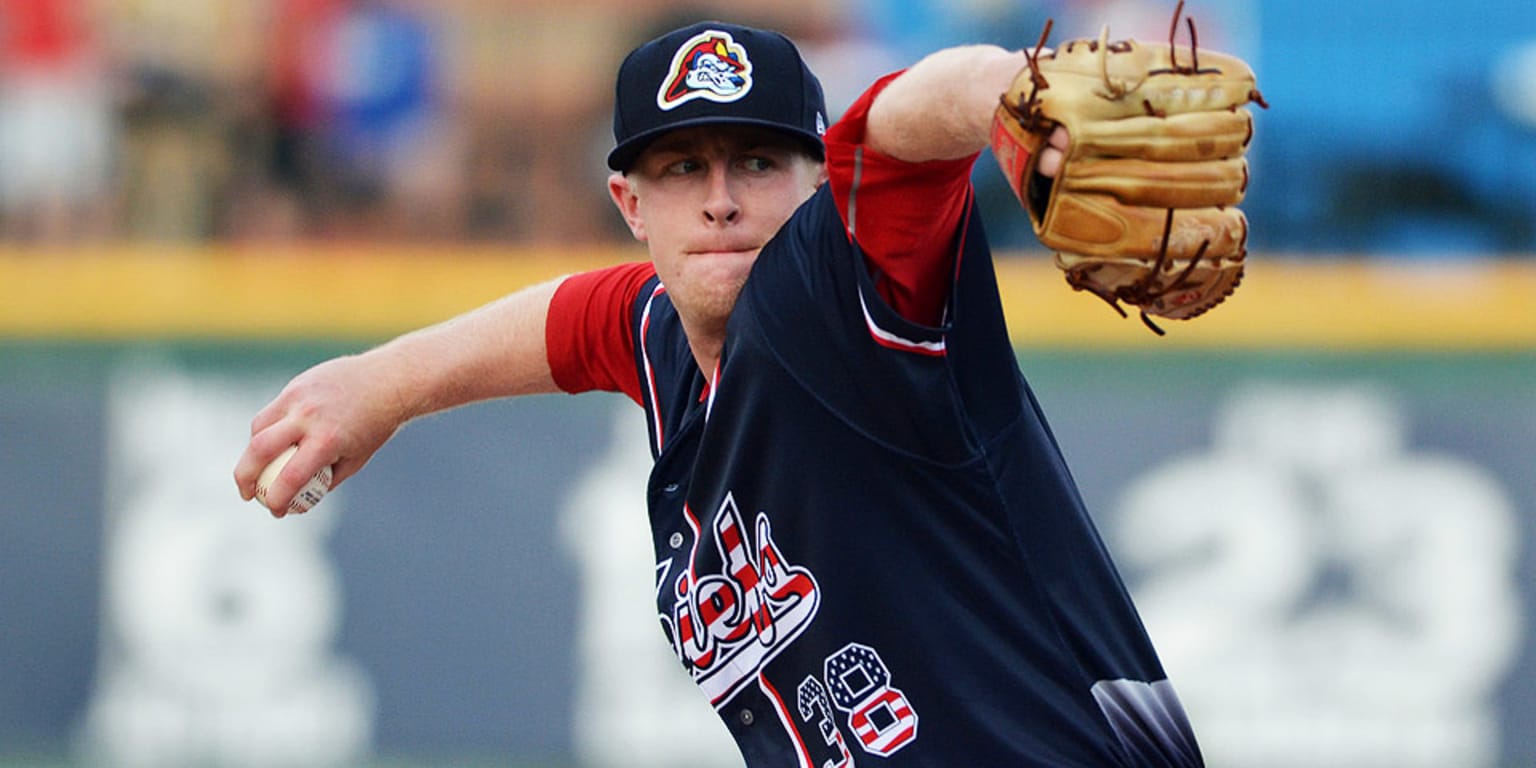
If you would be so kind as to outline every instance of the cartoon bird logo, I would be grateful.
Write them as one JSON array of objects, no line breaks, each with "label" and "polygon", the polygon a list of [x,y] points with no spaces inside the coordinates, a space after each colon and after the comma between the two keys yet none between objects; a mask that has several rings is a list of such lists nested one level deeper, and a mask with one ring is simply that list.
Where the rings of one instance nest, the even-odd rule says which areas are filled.
[{"label": "cartoon bird logo", "polygon": [[745,48],[736,42],[728,33],[710,30],[703,32],[684,43],[675,54],[668,75],[657,94],[657,104],[663,110],[670,110],[697,97],[720,103],[734,102],[745,96],[752,87],[751,71],[752,67]]}]

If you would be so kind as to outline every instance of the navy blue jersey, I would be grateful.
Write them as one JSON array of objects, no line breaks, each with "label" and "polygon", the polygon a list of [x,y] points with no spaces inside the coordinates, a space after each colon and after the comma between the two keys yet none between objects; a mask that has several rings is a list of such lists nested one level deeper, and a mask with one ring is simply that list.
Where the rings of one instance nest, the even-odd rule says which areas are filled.
[{"label": "navy blue jersey", "polygon": [[1011,349],[986,239],[972,204],[954,246],[959,254],[943,326],[910,323],[882,301],[825,185],[763,249],[733,311],[713,384],[698,368],[665,289],[652,277],[634,302],[631,331],[654,457],[647,499],[657,558],[656,596],[660,622],[681,663],[732,731],[750,768],[843,765],[938,766],[1200,766],[1195,739]]}]

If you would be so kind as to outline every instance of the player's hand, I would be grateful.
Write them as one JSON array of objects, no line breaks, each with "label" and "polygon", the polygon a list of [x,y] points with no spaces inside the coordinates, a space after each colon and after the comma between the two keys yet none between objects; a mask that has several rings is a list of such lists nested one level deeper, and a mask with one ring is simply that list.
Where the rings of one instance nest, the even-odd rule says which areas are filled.
[{"label": "player's hand", "polygon": [[234,479],[242,499],[254,499],[258,477],[266,465],[292,444],[300,448],[267,491],[267,504],[275,517],[283,517],[292,499],[308,479],[327,465],[333,467],[333,487],[360,470],[405,421],[394,377],[379,368],[376,360],[366,355],[337,358],[317,365],[291,380],[273,401],[256,414],[251,426],[251,437],[234,470]]}]

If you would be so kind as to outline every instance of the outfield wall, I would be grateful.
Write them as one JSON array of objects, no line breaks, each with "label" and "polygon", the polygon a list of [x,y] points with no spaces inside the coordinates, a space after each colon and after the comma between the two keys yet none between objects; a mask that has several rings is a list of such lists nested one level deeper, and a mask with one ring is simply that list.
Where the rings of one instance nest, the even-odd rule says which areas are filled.
[{"label": "outfield wall", "polygon": [[[0,760],[68,759],[91,765],[355,765],[371,757],[394,764],[730,766],[709,756],[724,739],[670,658],[650,610],[651,569],[641,496],[647,462],[641,413],[618,396],[546,396],[472,406],[412,424],[314,514],[276,523],[236,496],[229,476],[254,411],[304,366],[463,310],[527,283],[634,253],[379,252],[261,257],[234,251],[0,254],[0,730]],[[1231,303],[1160,338],[1064,285],[1045,261],[1020,257],[999,265],[1020,356],[1193,717],[1213,766],[1495,766],[1536,764],[1536,524],[1536,314],[1531,261],[1389,263],[1259,258]]]},{"label": "outfield wall", "polygon": [[[643,251],[602,249],[549,250],[383,248],[371,245],[352,248],[111,248],[19,253],[0,250],[0,337],[109,340],[182,338],[242,340],[299,339],[371,340],[386,337],[450,316],[516,288],[573,271],[644,257]],[[1536,349],[1536,259],[1399,260],[1253,256],[1236,298],[1207,316],[1220,321],[1178,324],[1158,348],[1207,347],[1342,349]],[[1066,288],[1059,272],[1040,253],[999,260],[1000,280],[1016,340],[1023,346],[1082,348],[1142,347],[1148,341],[1138,323],[1123,323],[1102,303]]]}]

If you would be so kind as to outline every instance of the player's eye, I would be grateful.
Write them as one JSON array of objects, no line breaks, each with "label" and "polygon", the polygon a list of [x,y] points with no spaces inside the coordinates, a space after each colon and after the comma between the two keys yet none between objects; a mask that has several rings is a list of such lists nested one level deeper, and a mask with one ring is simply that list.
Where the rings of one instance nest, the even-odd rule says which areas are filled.
[{"label": "player's eye", "polygon": [[739,164],[742,169],[748,172],[755,173],[762,173],[772,170],[776,165],[775,161],[769,157],[761,155],[752,155],[741,160]]},{"label": "player's eye", "polygon": [[681,176],[696,172],[702,168],[702,164],[692,159],[680,159],[667,164],[663,169],[664,174],[670,176]]}]

